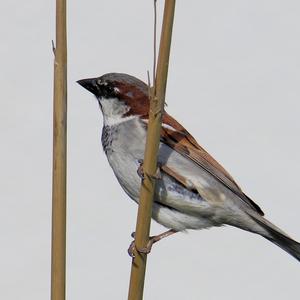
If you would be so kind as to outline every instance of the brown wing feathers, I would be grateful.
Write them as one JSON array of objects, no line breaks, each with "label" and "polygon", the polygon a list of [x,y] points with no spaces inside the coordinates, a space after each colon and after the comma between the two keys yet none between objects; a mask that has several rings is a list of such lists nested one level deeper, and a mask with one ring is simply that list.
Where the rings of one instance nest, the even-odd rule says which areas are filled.
[{"label": "brown wing feathers", "polygon": [[[233,192],[237,195],[246,203],[260,214],[262,215],[264,214],[258,205],[242,192],[240,188],[228,172],[206,151],[201,147],[187,130],[169,115],[166,112],[163,117],[163,124],[168,125],[162,127],[161,137],[164,142],[176,151],[187,157],[203,168],[222,183],[226,186]],[[168,172],[168,170],[163,170],[171,176],[174,171]],[[182,177],[180,182],[186,186]],[[176,178],[178,181],[178,173]]]}]

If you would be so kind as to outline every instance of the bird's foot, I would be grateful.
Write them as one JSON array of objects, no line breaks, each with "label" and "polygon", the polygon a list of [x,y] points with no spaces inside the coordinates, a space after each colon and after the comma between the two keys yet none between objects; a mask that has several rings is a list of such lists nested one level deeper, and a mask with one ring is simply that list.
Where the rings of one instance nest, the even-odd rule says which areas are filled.
[{"label": "bird's foot", "polygon": [[[142,180],[146,179],[145,178],[145,175],[143,167],[143,160],[141,159],[138,160],[139,166],[137,170],[137,173]],[[151,176],[154,179],[161,179],[161,173],[159,163],[155,174]]]},{"label": "bird's foot", "polygon": [[[140,253],[147,254],[149,254],[151,251],[153,244],[159,241],[164,238],[169,236],[177,232],[176,230],[171,229],[158,235],[149,237],[149,240],[146,246],[138,249],[135,244],[135,240],[132,241],[128,249],[128,253],[133,259],[135,256],[134,252],[136,251]],[[131,237],[135,239],[135,233],[134,231],[131,235]]]}]

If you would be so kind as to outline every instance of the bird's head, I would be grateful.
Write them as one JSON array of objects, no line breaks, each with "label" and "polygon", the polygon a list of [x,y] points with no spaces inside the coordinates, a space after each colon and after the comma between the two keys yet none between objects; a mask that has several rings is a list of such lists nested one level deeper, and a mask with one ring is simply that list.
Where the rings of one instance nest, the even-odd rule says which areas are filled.
[{"label": "bird's head", "polygon": [[79,80],[77,82],[86,89],[95,95],[100,105],[104,118],[107,123],[119,122],[124,118],[134,116],[146,117],[148,115],[149,105],[148,86],[140,80],[132,76],[121,73],[109,73],[98,77]]}]

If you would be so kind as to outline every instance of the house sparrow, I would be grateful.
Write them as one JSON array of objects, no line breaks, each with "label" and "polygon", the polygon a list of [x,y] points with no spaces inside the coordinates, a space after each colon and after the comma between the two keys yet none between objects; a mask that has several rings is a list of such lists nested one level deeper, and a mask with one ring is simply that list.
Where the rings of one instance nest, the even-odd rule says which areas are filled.
[{"label": "house sparrow", "polygon": [[[158,161],[161,176],[157,179],[153,207],[152,218],[171,230],[157,237],[154,241],[171,234],[189,229],[201,229],[215,226],[230,225],[262,236],[275,244],[300,261],[300,244],[292,239],[280,229],[264,218],[264,214],[260,207],[247,196],[243,192],[228,172],[201,147],[185,128],[164,111],[162,119],[162,125]],[[103,115],[102,145],[110,165],[120,184],[129,197],[138,203],[141,180],[139,173],[141,160],[143,160],[148,120],[149,103],[148,86],[140,80],[130,75],[119,73],[109,73],[97,78],[82,79],[77,82],[96,96],[98,102]]]}]

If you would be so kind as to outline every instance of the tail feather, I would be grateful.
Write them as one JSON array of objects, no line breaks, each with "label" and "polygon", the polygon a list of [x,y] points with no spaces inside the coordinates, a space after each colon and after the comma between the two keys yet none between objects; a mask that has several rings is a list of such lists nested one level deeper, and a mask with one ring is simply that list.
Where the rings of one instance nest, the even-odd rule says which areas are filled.
[{"label": "tail feather", "polygon": [[255,214],[250,213],[249,216],[259,224],[266,232],[266,234],[260,234],[267,239],[278,246],[285,251],[291,255],[299,261],[300,261],[300,243],[296,241],[291,238],[280,229],[264,218],[262,216]]}]

